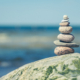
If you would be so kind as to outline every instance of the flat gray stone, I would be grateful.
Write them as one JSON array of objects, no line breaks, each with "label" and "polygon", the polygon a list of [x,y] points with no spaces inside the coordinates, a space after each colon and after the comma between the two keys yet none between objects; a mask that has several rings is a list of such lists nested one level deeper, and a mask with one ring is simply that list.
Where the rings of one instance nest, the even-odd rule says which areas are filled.
[{"label": "flat gray stone", "polygon": [[63,20],[60,22],[69,22],[69,20]]},{"label": "flat gray stone", "polygon": [[54,44],[58,46],[71,47],[79,47],[79,45],[75,43],[71,42],[70,43],[64,42],[62,42],[58,40],[57,40],[53,42],[55,43]]}]

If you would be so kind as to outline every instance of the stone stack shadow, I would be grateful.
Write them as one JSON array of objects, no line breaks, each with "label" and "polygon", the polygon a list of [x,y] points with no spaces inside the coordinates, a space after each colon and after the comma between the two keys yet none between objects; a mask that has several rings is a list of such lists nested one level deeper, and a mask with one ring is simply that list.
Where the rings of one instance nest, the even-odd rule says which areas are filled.
[{"label": "stone stack shadow", "polygon": [[62,33],[57,36],[58,40],[54,41],[54,44],[57,46],[59,46],[55,48],[54,53],[57,55],[62,55],[67,54],[74,53],[74,49],[71,47],[79,47],[79,45],[76,45],[78,44],[71,42],[74,40],[74,36],[71,34],[72,30],[72,27],[69,25],[70,23],[68,19],[69,19],[67,15],[65,15],[64,14],[63,19],[60,24],[59,31]]}]

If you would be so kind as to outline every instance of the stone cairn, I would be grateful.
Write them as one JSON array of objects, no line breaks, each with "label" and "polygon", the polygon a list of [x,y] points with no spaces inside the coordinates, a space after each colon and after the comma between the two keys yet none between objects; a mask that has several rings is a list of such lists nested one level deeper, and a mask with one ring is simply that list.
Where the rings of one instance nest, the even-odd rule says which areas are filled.
[{"label": "stone cairn", "polygon": [[74,36],[71,34],[70,34],[72,31],[72,27],[68,25],[70,24],[70,23],[68,19],[69,19],[67,15],[65,15],[64,14],[63,19],[60,24],[59,31],[62,33],[57,36],[57,37],[59,40],[54,41],[54,43],[56,46],[60,46],[58,47],[56,47],[54,51],[55,54],[58,55],[62,55],[67,54],[74,53],[74,49],[71,48],[74,47],[79,47],[79,45],[76,45],[78,44],[71,42],[74,40]]}]

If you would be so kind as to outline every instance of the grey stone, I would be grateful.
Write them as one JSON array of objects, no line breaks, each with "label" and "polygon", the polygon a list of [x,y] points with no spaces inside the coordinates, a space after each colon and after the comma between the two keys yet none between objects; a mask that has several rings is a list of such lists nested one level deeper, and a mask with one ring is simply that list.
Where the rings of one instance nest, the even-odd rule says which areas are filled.
[{"label": "grey stone", "polygon": [[71,47],[79,47],[79,45],[75,43],[71,42],[70,43],[64,42],[58,41],[60,40],[56,40],[55,39],[54,44],[58,46]]},{"label": "grey stone", "polygon": [[66,42],[70,42],[74,40],[74,36],[71,34],[60,34],[56,37],[60,40]]},{"label": "grey stone", "polygon": [[0,78],[0,80],[79,80],[80,78],[80,54],[78,53],[74,53],[72,54],[67,54],[59,56],[51,57],[44,59],[36,61],[32,63],[27,64],[15,70]]},{"label": "grey stone", "polygon": [[60,26],[59,29],[60,32],[63,33],[71,33],[72,31],[72,27],[70,26],[66,26],[64,27]]},{"label": "grey stone", "polygon": [[68,22],[70,20],[63,20],[60,22]]}]

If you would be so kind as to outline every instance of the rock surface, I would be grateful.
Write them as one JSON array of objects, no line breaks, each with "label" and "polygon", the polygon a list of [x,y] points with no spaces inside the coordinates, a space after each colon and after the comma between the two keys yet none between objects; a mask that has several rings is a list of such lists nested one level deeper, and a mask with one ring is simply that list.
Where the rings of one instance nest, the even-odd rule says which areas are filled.
[{"label": "rock surface", "polygon": [[67,26],[63,27],[59,27],[59,31],[62,33],[71,33],[72,31],[72,27],[70,26]]},{"label": "rock surface", "polygon": [[72,43],[62,42],[58,40],[56,40],[53,42],[56,46],[60,46],[69,47],[79,47],[79,45],[75,43],[71,42]]},{"label": "rock surface", "polygon": [[74,36],[71,34],[60,34],[56,37],[60,40],[66,42],[70,42],[74,40]]},{"label": "rock surface", "polygon": [[80,55],[79,53],[75,53],[73,54],[69,54],[58,56],[48,58],[37,61],[36,62],[30,63],[19,68],[0,78],[0,80],[80,80]]},{"label": "rock surface", "polygon": [[55,54],[58,55],[63,55],[67,54],[74,53],[74,49],[67,47],[56,47],[54,51]]},{"label": "rock surface", "polygon": [[58,25],[62,26],[69,26],[70,22],[63,22]]}]

